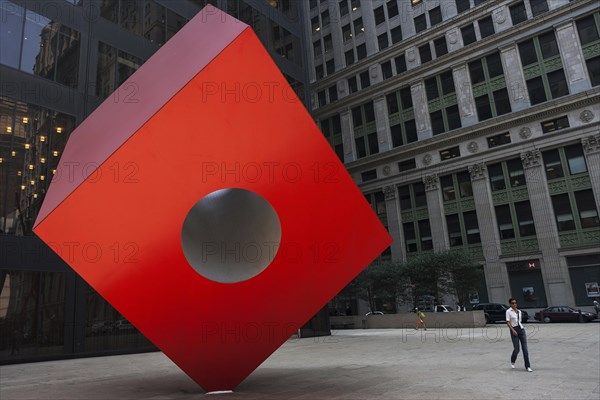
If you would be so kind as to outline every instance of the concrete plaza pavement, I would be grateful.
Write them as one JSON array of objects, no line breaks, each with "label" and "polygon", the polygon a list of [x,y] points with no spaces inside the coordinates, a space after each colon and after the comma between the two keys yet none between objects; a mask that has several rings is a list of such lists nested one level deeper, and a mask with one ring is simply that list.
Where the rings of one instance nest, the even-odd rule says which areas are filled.
[{"label": "concrete plaza pavement", "polygon": [[342,330],[329,337],[296,339],[289,340],[244,381],[232,394],[207,394],[160,352],[130,355],[78,359],[0,366],[0,400],[33,399],[187,399],[210,398],[219,400],[242,399],[471,399],[600,399],[600,322],[584,324],[528,324],[529,349],[533,372],[525,372],[521,353],[514,370],[510,368],[509,360],[512,348],[508,330],[504,325],[489,325],[484,328],[441,329],[429,328],[427,332],[407,329],[363,330]]}]

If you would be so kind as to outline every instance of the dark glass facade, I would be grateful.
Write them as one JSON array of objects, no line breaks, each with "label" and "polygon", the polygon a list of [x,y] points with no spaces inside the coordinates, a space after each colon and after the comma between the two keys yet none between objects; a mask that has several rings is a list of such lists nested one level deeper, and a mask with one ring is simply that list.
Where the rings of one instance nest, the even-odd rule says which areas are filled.
[{"label": "dark glass facade", "polygon": [[[252,27],[300,98],[309,99],[302,22],[303,3],[295,1],[193,0],[13,0],[0,0],[0,364],[54,358],[154,350],[152,344],[82,280],[50,249],[32,234],[32,227],[49,185],[57,176],[58,161],[70,134],[100,103],[112,95],[114,101],[135,100],[136,87],[119,87],[132,74],[209,2]],[[314,320],[302,329],[305,336],[321,332],[323,321]]]}]

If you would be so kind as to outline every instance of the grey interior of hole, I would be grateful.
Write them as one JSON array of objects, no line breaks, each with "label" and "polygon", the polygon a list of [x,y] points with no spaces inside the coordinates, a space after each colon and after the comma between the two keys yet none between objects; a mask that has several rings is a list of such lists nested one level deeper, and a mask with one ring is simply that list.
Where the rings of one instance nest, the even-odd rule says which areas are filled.
[{"label": "grey interior of hole", "polygon": [[199,200],[188,213],[184,221],[181,238],[184,254],[189,264],[201,275],[214,281],[225,283],[241,282],[257,275],[270,265],[276,254],[281,238],[281,227],[278,215],[270,204],[261,196],[248,190],[234,188],[215,191]]}]

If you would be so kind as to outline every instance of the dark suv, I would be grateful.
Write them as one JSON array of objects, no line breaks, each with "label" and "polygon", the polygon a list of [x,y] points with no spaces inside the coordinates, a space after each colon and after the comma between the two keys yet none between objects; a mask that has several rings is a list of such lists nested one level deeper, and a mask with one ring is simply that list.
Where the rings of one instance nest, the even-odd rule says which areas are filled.
[{"label": "dark suv", "polygon": [[[480,310],[484,311],[485,318],[487,323],[494,323],[498,321],[506,322],[506,311],[509,307],[507,305],[496,303],[481,303],[473,306],[471,310]],[[522,315],[522,322],[527,322],[529,317],[527,312],[521,309]]]}]

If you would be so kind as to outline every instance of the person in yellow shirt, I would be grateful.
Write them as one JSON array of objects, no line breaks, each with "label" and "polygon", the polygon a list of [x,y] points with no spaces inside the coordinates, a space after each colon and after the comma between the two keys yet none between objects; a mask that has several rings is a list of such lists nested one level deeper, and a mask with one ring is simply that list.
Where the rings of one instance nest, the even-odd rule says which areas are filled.
[{"label": "person in yellow shirt", "polygon": [[414,330],[418,330],[419,327],[421,327],[425,330],[427,330],[425,325],[424,322],[425,316],[424,312],[420,310],[417,308],[415,308],[415,310],[417,314],[418,320],[417,325]]}]

